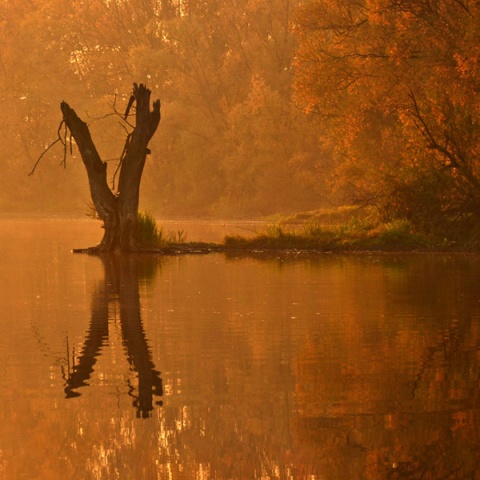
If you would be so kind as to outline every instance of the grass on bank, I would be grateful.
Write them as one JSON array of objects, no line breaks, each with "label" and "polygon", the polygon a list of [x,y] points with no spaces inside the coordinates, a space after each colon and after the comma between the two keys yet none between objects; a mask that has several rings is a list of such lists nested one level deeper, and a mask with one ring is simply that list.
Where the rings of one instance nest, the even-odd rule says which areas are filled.
[{"label": "grass on bank", "polygon": [[411,251],[448,250],[452,248],[453,244],[445,239],[437,239],[415,232],[410,223],[405,220],[397,220],[386,223],[375,223],[365,219],[352,218],[349,222],[337,224],[321,224],[316,221],[310,221],[300,226],[277,224],[269,226],[263,231],[252,237],[231,236],[225,237],[225,247],[232,249],[287,249],[312,250],[328,252],[335,251]]},{"label": "grass on bank", "polygon": [[186,240],[186,234],[184,230],[178,230],[175,232],[165,232],[163,227],[159,227],[154,217],[148,212],[139,212],[138,215],[136,235],[135,236],[137,243],[144,248],[157,248],[167,246],[167,245],[184,243]]},{"label": "grass on bank", "polygon": [[[174,244],[183,244],[186,240],[186,232],[183,230],[165,232],[163,228],[158,225],[153,215],[152,215],[147,211],[142,212],[138,212],[137,223],[135,235],[135,239],[138,245],[142,248],[159,248]],[[86,202],[87,210],[84,214],[96,220],[100,220],[100,218],[93,203],[94,202]]]},{"label": "grass on bank", "polygon": [[[368,251],[468,251],[478,250],[479,245],[478,240],[467,237],[455,240],[417,232],[409,221],[401,219],[388,222],[381,222],[376,215],[353,207],[342,207],[335,209],[303,213],[268,226],[262,231],[250,237],[238,236],[226,236],[221,248],[253,250],[311,250],[327,252]],[[147,212],[139,212],[136,237],[138,244],[145,248],[158,248],[186,243],[186,231],[165,232],[163,228],[158,226],[154,217]]]}]

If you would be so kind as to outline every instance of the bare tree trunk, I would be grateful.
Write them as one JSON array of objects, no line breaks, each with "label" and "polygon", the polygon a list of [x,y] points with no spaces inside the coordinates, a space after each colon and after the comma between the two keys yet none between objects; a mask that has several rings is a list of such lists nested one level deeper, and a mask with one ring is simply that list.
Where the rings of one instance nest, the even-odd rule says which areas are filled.
[{"label": "bare tree trunk", "polygon": [[126,153],[121,162],[118,192],[114,194],[109,187],[107,181],[107,164],[101,160],[90,134],[88,127],[68,104],[62,101],[61,108],[66,126],[70,131],[78,147],[88,175],[91,197],[99,216],[103,220],[105,231],[101,244],[89,250],[93,252],[129,251],[136,250],[135,237],[135,231],[137,223],[140,183],[148,151],[148,144],[160,123],[160,101],[156,99],[150,111],[150,91],[144,84],[134,84],[132,99],[136,104],[136,124],[133,132],[129,135],[125,149]]}]

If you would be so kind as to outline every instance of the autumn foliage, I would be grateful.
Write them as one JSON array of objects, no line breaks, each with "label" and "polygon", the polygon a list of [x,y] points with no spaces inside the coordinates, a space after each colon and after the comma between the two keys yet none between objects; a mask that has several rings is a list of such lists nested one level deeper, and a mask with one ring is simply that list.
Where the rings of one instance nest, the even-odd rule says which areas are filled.
[{"label": "autumn foliage", "polygon": [[473,1],[395,1],[391,0],[339,1],[308,1],[299,9],[295,30],[299,40],[296,62],[295,92],[303,107],[325,125],[324,148],[332,154],[336,167],[335,185],[348,193],[353,201],[377,205],[386,217],[405,217],[423,229],[453,233],[454,229],[469,227],[480,219],[479,163],[478,158],[480,145],[479,108],[480,5]]},{"label": "autumn foliage", "polygon": [[[41,150],[56,136],[59,102],[67,99],[88,122],[96,143],[113,172],[120,156],[118,139],[124,132],[112,112],[124,110],[132,82],[145,83],[162,102],[162,134],[152,140],[152,155],[143,180],[141,207],[165,216],[252,216],[300,211],[341,204],[374,205],[385,219],[404,218],[420,229],[452,235],[475,226],[480,215],[479,116],[480,5],[472,0],[405,1],[387,0],[235,1],[179,2],[171,0],[92,0],[88,2],[0,0],[0,90],[2,97],[1,123],[7,141],[0,145],[6,180],[0,195],[0,209],[36,208],[81,210],[87,197],[85,175],[78,157],[69,163],[68,174],[53,168],[41,168],[35,181],[24,179]],[[60,164],[63,151],[48,160]]]},{"label": "autumn foliage", "polygon": [[[291,99],[293,73],[291,63],[297,45],[291,29],[298,1],[277,0],[269,2],[247,0],[194,2],[166,0],[93,0],[86,2],[64,0],[0,1],[0,90],[2,98],[1,123],[10,141],[0,145],[0,155],[5,161],[5,177],[18,179],[17,183],[9,182],[0,194],[0,208],[11,210],[25,205],[28,211],[41,208],[54,211],[82,212],[88,199],[88,185],[78,153],[67,164],[67,169],[55,168],[62,160],[62,149],[50,152],[33,180],[25,178],[38,156],[55,137],[59,122],[58,107],[62,100],[67,101],[88,124],[101,156],[109,164],[109,178],[118,164],[125,132],[113,110],[124,113],[132,83],[145,84],[162,103],[162,131],[149,145],[152,153],[142,181],[141,208],[146,208],[158,216],[256,216],[281,211],[291,212],[316,207],[325,195],[324,186],[320,179],[317,133],[321,127],[313,125]],[[15,184],[14,195],[9,184]]]}]

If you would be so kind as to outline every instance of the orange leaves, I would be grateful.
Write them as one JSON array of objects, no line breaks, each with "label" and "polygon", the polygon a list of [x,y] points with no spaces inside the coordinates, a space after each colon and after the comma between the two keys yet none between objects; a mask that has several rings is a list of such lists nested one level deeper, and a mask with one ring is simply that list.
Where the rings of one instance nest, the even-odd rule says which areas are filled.
[{"label": "orange leaves", "polygon": [[[453,190],[441,198],[468,208],[480,209],[480,205],[469,206],[465,196],[476,198],[480,192],[453,191],[468,185],[473,189],[480,185],[478,153],[480,142],[480,66],[480,6],[442,0],[433,4],[429,2],[365,0],[360,2],[324,0],[300,8],[297,27],[299,44],[296,66],[295,90],[298,98],[311,111],[313,105],[336,148],[340,168],[338,177],[341,182],[358,184],[360,178],[366,188],[375,191],[382,176],[385,199],[389,196],[388,188],[399,191],[399,177],[387,165],[404,166],[411,171],[424,172],[425,165],[440,176],[451,175],[453,181],[444,181]],[[354,158],[356,169],[342,169],[342,164],[351,165]],[[358,178],[351,177],[354,171]]]},{"label": "orange leaves", "polygon": [[247,104],[249,108],[252,113],[256,113],[264,107],[266,98],[265,96],[266,82],[260,75],[256,74],[252,78],[251,85],[251,89],[247,100]]},{"label": "orange leaves", "polygon": [[456,62],[457,66],[456,68],[459,74],[462,78],[475,80],[478,84],[480,77],[480,48],[476,45],[472,45],[468,52],[464,53],[456,53],[452,56]]}]

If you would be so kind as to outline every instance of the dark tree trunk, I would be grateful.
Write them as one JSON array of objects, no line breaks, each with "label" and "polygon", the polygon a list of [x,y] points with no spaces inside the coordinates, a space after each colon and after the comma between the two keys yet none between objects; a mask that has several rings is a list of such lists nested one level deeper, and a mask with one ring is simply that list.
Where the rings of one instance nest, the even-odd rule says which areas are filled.
[{"label": "dark tree trunk", "polygon": [[132,99],[136,105],[136,121],[134,130],[128,137],[124,155],[121,161],[118,192],[114,193],[108,186],[107,177],[107,164],[101,160],[90,134],[88,127],[68,104],[62,101],[61,108],[65,124],[70,131],[78,147],[88,175],[91,197],[98,214],[104,223],[104,237],[99,245],[89,250],[93,252],[133,251],[138,247],[135,242],[135,231],[137,223],[140,184],[147,154],[149,153],[148,144],[160,123],[160,101],[156,99],[150,111],[150,91],[144,84],[134,84]]}]

